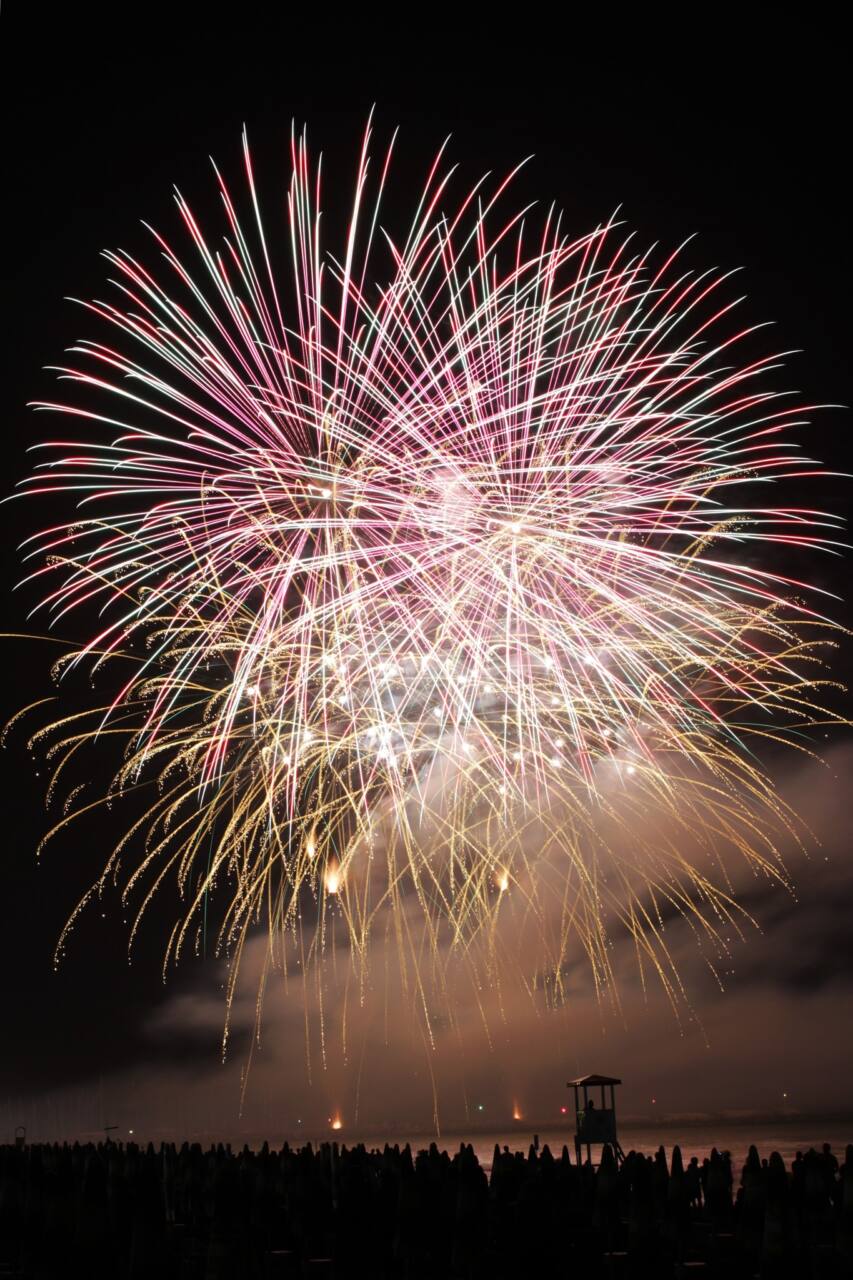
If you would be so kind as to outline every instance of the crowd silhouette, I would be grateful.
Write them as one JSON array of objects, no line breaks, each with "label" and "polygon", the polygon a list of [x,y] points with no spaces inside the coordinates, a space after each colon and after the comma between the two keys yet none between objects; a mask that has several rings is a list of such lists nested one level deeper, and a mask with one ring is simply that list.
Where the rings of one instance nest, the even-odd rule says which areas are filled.
[{"label": "crowd silhouette", "polygon": [[97,1280],[268,1280],[303,1277],[452,1278],[496,1277],[681,1276],[695,1272],[724,1277],[853,1276],[853,1144],[840,1164],[829,1147],[798,1154],[789,1171],[776,1151],[763,1160],[752,1145],[736,1184],[727,1152],[684,1162],[679,1148],[650,1157],[631,1151],[620,1166],[607,1146],[597,1167],[531,1147],[527,1156],[496,1147],[489,1176],[468,1144],[452,1156],[433,1144],[426,1150],[385,1146],[384,1151],[330,1144],[234,1151],[230,1146],[103,1144],[0,1146],[0,1275],[47,1280],[81,1275]]}]

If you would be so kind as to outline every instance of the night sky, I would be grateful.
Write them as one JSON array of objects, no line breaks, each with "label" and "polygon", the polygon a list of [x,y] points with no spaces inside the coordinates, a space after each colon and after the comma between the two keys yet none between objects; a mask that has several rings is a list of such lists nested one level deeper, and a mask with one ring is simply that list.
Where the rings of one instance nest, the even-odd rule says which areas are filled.
[{"label": "night sky", "polygon": [[[431,27],[432,13],[341,23],[332,14],[271,19],[268,6],[237,5],[226,22],[211,7],[130,5],[120,31],[106,6],[12,2],[0,14],[3,67],[5,337],[3,494],[28,472],[26,450],[47,428],[25,403],[54,394],[48,365],[87,327],[81,312],[63,298],[102,296],[107,267],[98,252],[118,245],[151,256],[141,219],[173,231],[172,183],[218,222],[210,155],[238,182],[240,129],[247,124],[269,222],[287,181],[290,121],[304,122],[324,161],[327,206],[335,189],[347,200],[356,151],[372,103],[382,138],[401,125],[401,164],[395,188],[402,209],[443,139],[471,182],[487,169],[504,172],[530,154],[514,199],[555,200],[579,235],[619,208],[642,241],[673,247],[694,232],[691,265],[739,267],[749,320],[776,322],[767,344],[797,351],[774,381],[812,403],[853,405],[850,369],[849,113],[846,46],[825,22],[752,32],[713,22],[705,31],[617,31],[615,13],[597,29],[492,31],[487,39]],[[623,1077],[628,1112],[678,1114],[735,1111],[853,1112],[847,1072],[853,1056],[853,862],[849,830],[853,737],[837,729],[819,744],[825,765],[791,757],[778,763],[781,790],[816,832],[810,860],[790,851],[797,900],[736,873],[736,888],[762,926],[740,948],[723,994],[703,967],[688,934],[674,921],[669,944],[680,957],[698,1019],[680,1028],[658,990],[644,998],[625,961],[623,1020],[598,1009],[579,966],[573,1003],[553,1018],[519,999],[490,1051],[473,1010],[460,1009],[460,1035],[440,1043],[432,1064],[444,1119],[459,1121],[475,1099],[503,1117],[515,1097],[532,1117],[553,1115],[568,1075],[600,1070]],[[128,967],[124,918],[116,900],[90,912],[56,973],[52,948],[70,909],[102,864],[117,835],[107,814],[81,836],[56,842],[37,868],[33,853],[46,825],[41,784],[19,732],[0,756],[4,828],[0,861],[0,1118],[5,1100],[91,1098],[106,1088],[113,1111],[165,1126],[232,1129],[248,1047],[260,944],[250,945],[228,1062],[221,1066],[222,972],[214,959],[189,959],[162,985],[159,961],[171,914],[154,909]],[[425,1052],[393,1013],[384,1030],[355,1022],[352,1058],[306,1080],[299,1001],[268,997],[263,1047],[253,1065],[245,1109],[247,1126],[288,1128],[297,1115],[317,1124],[337,1106],[352,1116],[359,1065],[363,1124],[429,1125],[433,1099]],[[43,507],[15,502],[1,507],[3,628],[25,633],[36,594],[12,588],[22,575],[17,544],[50,518]],[[5,638],[0,720],[49,691],[50,646]],[[833,471],[852,464],[850,410],[821,410],[799,438]],[[804,570],[815,584],[847,596],[848,562],[818,556]],[[849,504],[849,481],[838,477],[813,486],[818,502],[837,511]],[[850,645],[839,651],[834,674],[848,678]],[[838,603],[834,616],[849,623],[851,606]]]}]

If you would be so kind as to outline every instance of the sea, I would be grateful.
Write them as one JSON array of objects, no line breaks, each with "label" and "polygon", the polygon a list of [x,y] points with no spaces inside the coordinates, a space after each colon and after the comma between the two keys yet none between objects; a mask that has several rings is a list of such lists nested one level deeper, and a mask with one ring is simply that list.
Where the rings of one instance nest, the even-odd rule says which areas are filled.
[{"label": "sea", "polygon": [[[819,1150],[828,1141],[841,1164],[846,1145],[853,1142],[853,1119],[784,1119],[776,1121],[696,1124],[645,1126],[620,1125],[618,1137],[623,1150],[652,1155],[662,1146],[669,1162],[674,1146],[679,1146],[685,1164],[694,1155],[701,1161],[714,1149],[730,1152],[734,1171],[738,1174],[752,1143],[756,1146],[761,1157],[768,1157],[776,1150],[789,1168],[798,1151]],[[332,1139],[349,1144],[359,1140],[369,1147],[382,1147],[387,1142],[408,1140],[415,1151],[434,1143],[452,1153],[464,1142],[472,1145],[480,1163],[490,1172],[495,1145],[526,1153],[537,1140],[540,1150],[545,1144],[558,1157],[566,1144],[574,1161],[573,1133],[564,1127],[525,1128],[520,1122],[510,1130],[461,1132],[413,1135],[406,1139],[384,1135],[335,1133],[319,1135],[324,1142]],[[592,1148],[593,1161],[597,1161],[601,1148]]]},{"label": "sea", "polygon": [[[464,1143],[470,1143],[487,1173],[491,1168],[495,1146],[527,1154],[531,1145],[546,1146],[558,1157],[566,1144],[574,1161],[574,1135],[568,1125],[539,1125],[519,1120],[511,1128],[493,1129],[477,1126],[432,1132],[389,1128],[382,1132],[352,1128],[344,1124],[339,1130],[298,1128],[264,1133],[250,1132],[242,1128],[178,1131],[144,1127],[144,1123],[132,1130],[114,1125],[102,1130],[58,1132],[31,1121],[26,1130],[27,1141],[102,1141],[105,1137],[114,1141],[149,1142],[197,1142],[204,1146],[229,1141],[236,1150],[245,1145],[258,1150],[266,1139],[274,1150],[287,1141],[292,1146],[333,1141],[351,1146],[361,1141],[368,1149],[409,1142],[415,1153],[433,1143],[453,1154]],[[763,1158],[778,1150],[788,1168],[798,1151],[818,1150],[828,1142],[841,1163],[847,1143],[853,1143],[853,1118],[783,1116],[777,1119],[712,1119],[679,1123],[667,1118],[653,1125],[620,1122],[618,1134],[622,1150],[653,1154],[662,1146],[669,1162],[674,1146],[679,1146],[685,1163],[694,1155],[701,1161],[713,1149],[730,1152],[736,1176],[752,1143]],[[13,1128],[0,1124],[0,1143],[15,1141]],[[601,1148],[592,1147],[593,1162],[597,1162]]]}]

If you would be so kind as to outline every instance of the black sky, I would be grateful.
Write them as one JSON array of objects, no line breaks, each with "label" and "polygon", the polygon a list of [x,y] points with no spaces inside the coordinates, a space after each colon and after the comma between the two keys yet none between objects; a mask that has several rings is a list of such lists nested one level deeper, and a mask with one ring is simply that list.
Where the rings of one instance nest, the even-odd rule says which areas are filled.
[{"label": "black sky", "polygon": [[[851,404],[848,46],[825,13],[749,31],[722,11],[706,11],[693,30],[656,21],[621,32],[615,11],[591,27],[559,29],[522,7],[508,16],[481,15],[487,35],[461,32],[429,10],[406,9],[384,18],[364,11],[342,23],[333,10],[268,6],[61,5],[14,0],[2,9],[5,322],[3,494],[29,470],[25,451],[42,426],[24,404],[52,393],[53,379],[43,371],[84,328],[81,315],[63,296],[98,296],[107,272],[98,252],[113,246],[144,249],[140,219],[172,229],[171,184],[217,216],[208,156],[237,175],[241,126],[247,125],[266,198],[274,204],[285,187],[290,120],[307,121],[315,149],[325,152],[326,190],[349,191],[354,154],[373,102],[380,134],[401,126],[402,202],[446,135],[468,178],[535,156],[518,183],[518,198],[554,199],[579,234],[619,207],[642,240],[673,246],[697,232],[692,262],[742,268],[750,319],[775,321],[774,346],[799,350],[781,380],[815,403]],[[52,947],[78,891],[103,859],[94,834],[85,850],[62,844],[36,869],[33,850],[45,823],[41,793],[19,736],[0,757],[3,825],[0,865],[0,990],[2,997],[0,1097],[56,1089],[125,1070],[199,1070],[218,1054],[216,1017],[181,1026],[170,1013],[180,993],[215,993],[219,976],[197,961],[165,990],[160,983],[156,919],[132,969],[127,966],[120,912],[94,913],[58,975],[51,968]],[[805,929],[813,944],[769,986],[798,1020],[838,976],[839,1018],[850,1014],[851,961],[848,929],[851,878],[805,890],[805,915],[775,921],[790,937]],[[34,593],[11,591],[21,572],[16,545],[45,519],[42,512],[16,504],[2,506],[2,622],[9,631],[25,631]],[[47,689],[47,651],[31,642],[5,640],[0,720]],[[818,413],[803,442],[833,470],[852,467],[850,411]],[[845,569],[826,561],[810,577],[836,591],[844,590]],[[838,511],[850,500],[847,480],[822,485],[821,500]],[[850,853],[842,812],[834,827],[839,859]],[[159,1017],[169,1035],[151,1034]]]}]

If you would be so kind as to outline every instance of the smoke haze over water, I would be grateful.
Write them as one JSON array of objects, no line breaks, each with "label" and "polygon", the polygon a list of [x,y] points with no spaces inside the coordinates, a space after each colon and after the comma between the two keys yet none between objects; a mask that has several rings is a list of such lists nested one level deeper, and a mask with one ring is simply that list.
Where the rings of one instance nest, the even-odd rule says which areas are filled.
[{"label": "smoke haze over water", "polygon": [[[667,944],[677,960],[697,1019],[677,1021],[660,988],[653,983],[643,992],[626,943],[617,959],[623,1014],[597,1003],[582,959],[568,975],[569,998],[556,1010],[509,983],[499,1001],[489,990],[475,991],[463,973],[454,994],[455,1025],[434,1010],[430,1048],[410,989],[405,995],[397,972],[395,944],[378,942],[363,1006],[350,993],[343,1025],[344,963],[325,993],[325,1068],[322,1061],[316,988],[291,977],[288,994],[278,974],[270,976],[241,1110],[241,1093],[252,1038],[257,987],[266,954],[263,935],[251,940],[245,953],[226,1063],[219,1052],[224,1017],[221,965],[211,960],[171,979],[159,1004],[148,1013],[141,1052],[137,1046],[132,1066],[110,1065],[65,1088],[58,1064],[52,1088],[33,1090],[6,1082],[3,1128],[27,1122],[34,1136],[72,1135],[114,1124],[152,1135],[290,1138],[328,1134],[330,1119],[340,1116],[344,1133],[398,1137],[433,1131],[436,1110],[443,1131],[504,1128],[517,1110],[525,1119],[523,1129],[561,1127],[560,1107],[569,1103],[565,1079],[594,1070],[622,1077],[620,1114],[641,1124],[678,1116],[728,1125],[733,1117],[853,1113],[847,1066],[853,1055],[853,1026],[850,1019],[853,949],[849,927],[853,880],[847,830],[848,796],[839,782],[853,765],[853,748],[845,744],[830,750],[825,766],[809,762],[790,771],[781,791],[819,838],[808,861],[793,850],[787,860],[799,900],[731,862],[737,895],[762,927],[733,940],[732,971],[722,992],[707,968],[691,931],[677,917],[667,922]],[[310,1016],[310,1079],[306,1052],[305,1005]],[[80,1035],[97,1010],[80,1009]],[[74,940],[76,949],[94,945],[83,930]],[[815,1142],[826,1132],[817,1124]]]}]

